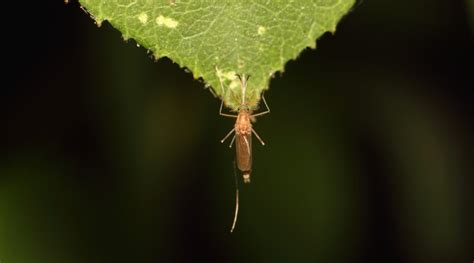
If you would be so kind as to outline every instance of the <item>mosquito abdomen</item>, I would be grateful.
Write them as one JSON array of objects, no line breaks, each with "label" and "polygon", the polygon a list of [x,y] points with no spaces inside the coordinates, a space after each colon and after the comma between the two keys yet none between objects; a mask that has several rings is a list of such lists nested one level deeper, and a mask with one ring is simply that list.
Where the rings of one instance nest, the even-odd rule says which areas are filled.
[{"label": "mosquito abdomen", "polygon": [[236,157],[237,165],[238,169],[242,172],[244,180],[246,183],[250,182],[250,175],[252,167],[252,135],[250,134],[242,135],[237,133],[235,142],[236,150]]}]

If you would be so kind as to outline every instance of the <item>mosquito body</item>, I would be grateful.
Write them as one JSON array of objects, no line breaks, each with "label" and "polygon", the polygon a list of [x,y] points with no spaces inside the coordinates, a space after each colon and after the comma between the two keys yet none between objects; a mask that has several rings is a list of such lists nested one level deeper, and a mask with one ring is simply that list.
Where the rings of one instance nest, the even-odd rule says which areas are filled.
[{"label": "mosquito body", "polygon": [[252,167],[252,132],[253,130],[251,120],[251,112],[246,109],[240,109],[239,113],[234,127],[235,133],[236,159],[237,167],[242,173],[244,182],[249,184],[250,180],[250,175]]},{"label": "mosquito body", "polygon": [[[244,75],[241,76],[237,75],[241,81],[242,93],[242,98],[241,105],[239,106],[237,115],[222,113],[223,101],[222,101],[220,109],[220,115],[222,116],[236,118],[236,122],[233,129],[221,140],[222,144],[230,135],[234,134],[234,135],[229,146],[231,148],[235,140],[236,152],[236,159],[237,167],[241,172],[245,183],[249,183],[252,169],[252,134],[255,135],[262,145],[266,145],[252,127],[252,121],[257,117],[269,113],[270,110],[263,96],[262,99],[265,105],[266,109],[265,111],[255,114],[245,101],[246,84],[249,77]],[[221,82],[221,86],[223,86],[222,81]]]},{"label": "mosquito body", "polygon": [[[223,98],[222,100],[219,113],[221,116],[235,118],[236,120],[234,127],[221,141],[222,144],[229,136],[234,135],[229,146],[231,148],[235,140],[236,150],[236,159],[237,167],[242,173],[244,183],[250,183],[250,177],[252,169],[252,134],[255,135],[262,145],[266,145],[253,128],[252,123],[255,119],[255,117],[269,113],[270,110],[262,94],[262,99],[265,105],[266,109],[265,111],[255,114],[246,102],[245,99],[247,81],[249,77],[244,75],[237,75],[241,82],[241,102],[238,108],[238,115],[222,113],[223,107]],[[235,227],[237,220],[239,208],[239,194],[237,178],[236,176],[236,198],[234,218],[230,232],[232,233]],[[220,80],[222,94],[225,94],[223,82],[219,76],[219,82]],[[217,66],[215,71],[219,72]]]}]

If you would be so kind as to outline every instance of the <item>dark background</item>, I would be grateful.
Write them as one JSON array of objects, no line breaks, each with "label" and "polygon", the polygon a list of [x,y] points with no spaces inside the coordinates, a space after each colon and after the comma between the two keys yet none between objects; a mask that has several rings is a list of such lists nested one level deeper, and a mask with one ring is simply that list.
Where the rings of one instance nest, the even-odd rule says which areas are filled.
[{"label": "dark background", "polygon": [[383,262],[470,262],[474,259],[473,167],[474,155],[473,89],[472,56],[474,27],[465,1],[419,0],[414,1],[368,0],[359,3],[341,22],[335,35],[326,34],[318,42],[318,50],[305,50],[297,60],[288,63],[283,74],[277,74],[265,95],[273,113],[258,119],[255,127],[268,145],[254,145],[254,169],[251,185],[241,186],[239,219],[235,233],[229,233],[234,211],[234,152],[218,142],[233,126],[232,120],[218,116],[219,101],[188,73],[167,59],[154,61],[132,41],[125,42],[107,22],[99,29],[76,3],[65,5],[60,1],[17,1],[16,6],[3,8],[2,23],[3,62],[1,91],[0,200],[0,262],[196,262],[366,262],[372,260]]}]

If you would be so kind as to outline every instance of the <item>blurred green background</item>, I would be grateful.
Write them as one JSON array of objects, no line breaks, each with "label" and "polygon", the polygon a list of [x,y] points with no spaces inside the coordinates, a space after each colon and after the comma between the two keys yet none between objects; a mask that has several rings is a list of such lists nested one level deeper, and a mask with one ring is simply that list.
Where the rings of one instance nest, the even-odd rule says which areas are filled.
[{"label": "blurred green background", "polygon": [[106,22],[100,29],[75,3],[65,6],[62,1],[18,2],[6,10],[22,10],[22,18],[4,24],[4,63],[2,91],[2,143],[0,154],[0,263],[59,262],[320,262],[472,262],[474,255],[473,193],[474,127],[472,63],[474,20],[469,14],[471,2],[432,0],[400,1],[361,1],[342,21],[335,36],[326,33],[318,42],[318,50],[305,50],[297,60],[288,63],[283,74],[277,74],[265,96],[273,112],[259,119],[254,127],[268,144],[263,147],[255,143],[252,183],[241,188],[239,220],[234,234],[229,233],[234,211],[234,152],[218,141],[232,128],[233,120],[218,116],[219,101],[198,81],[167,59],[155,61],[132,41],[124,42],[119,33]]}]

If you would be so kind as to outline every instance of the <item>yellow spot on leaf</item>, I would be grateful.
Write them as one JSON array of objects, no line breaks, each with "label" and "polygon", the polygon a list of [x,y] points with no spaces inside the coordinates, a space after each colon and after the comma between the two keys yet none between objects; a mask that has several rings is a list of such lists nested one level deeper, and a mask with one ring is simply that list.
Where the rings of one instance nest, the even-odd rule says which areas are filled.
[{"label": "yellow spot on leaf", "polygon": [[240,86],[240,82],[236,75],[236,72],[234,71],[225,72],[219,69],[218,68],[216,73],[218,78],[222,80],[224,83],[228,81],[230,81],[230,84],[229,82],[228,86],[230,89],[235,89],[235,88]]},{"label": "yellow spot on leaf", "polygon": [[219,69],[217,69],[217,74],[218,78],[221,78],[223,80],[234,80],[236,78],[236,74],[235,71],[233,71],[225,72]]},{"label": "yellow spot on leaf", "polygon": [[142,13],[138,15],[138,19],[142,24],[146,24],[148,20],[148,15],[146,13]]},{"label": "yellow spot on leaf", "polygon": [[179,22],[171,18],[161,15],[156,18],[156,23],[160,26],[164,26],[170,28],[176,28],[178,26]]},{"label": "yellow spot on leaf", "polygon": [[266,32],[266,28],[262,26],[259,26],[257,31],[258,35],[262,35]]}]

